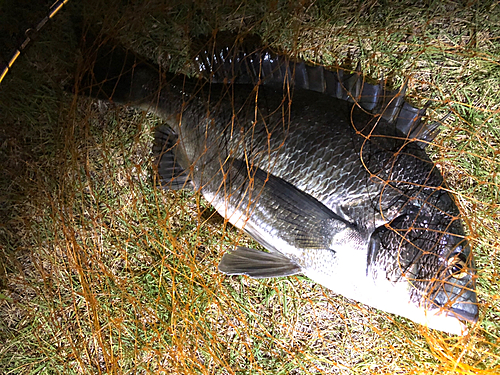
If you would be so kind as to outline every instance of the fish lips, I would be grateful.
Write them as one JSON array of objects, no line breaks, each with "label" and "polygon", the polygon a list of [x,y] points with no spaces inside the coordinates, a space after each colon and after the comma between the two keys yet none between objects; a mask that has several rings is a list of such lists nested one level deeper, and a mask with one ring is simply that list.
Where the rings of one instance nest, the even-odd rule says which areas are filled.
[{"label": "fish lips", "polygon": [[454,303],[451,307],[451,309],[447,311],[447,315],[451,315],[463,320],[473,323],[477,322],[478,318],[479,311],[476,294],[474,291],[466,291],[463,296],[465,301]]},{"label": "fish lips", "polygon": [[438,292],[434,299],[433,304],[443,310],[443,313],[447,316],[454,317],[458,319],[473,323],[477,322],[479,311],[475,289],[472,281],[464,286],[453,284],[445,284],[444,288]]},{"label": "fish lips", "polygon": [[448,316],[452,316],[458,318],[458,319],[467,321],[471,323],[476,323],[478,320],[478,306],[476,305],[470,304],[464,305],[466,304],[461,304],[466,306],[467,310],[460,308],[456,307],[452,307],[452,309],[451,310],[446,312],[447,317]]}]

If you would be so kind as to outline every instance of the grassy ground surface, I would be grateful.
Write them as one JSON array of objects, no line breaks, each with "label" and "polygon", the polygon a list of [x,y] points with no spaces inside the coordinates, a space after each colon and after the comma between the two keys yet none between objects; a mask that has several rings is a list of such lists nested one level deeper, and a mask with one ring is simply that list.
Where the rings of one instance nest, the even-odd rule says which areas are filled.
[{"label": "grassy ground surface", "polygon": [[[393,2],[263,1],[151,1],[137,2],[91,0],[82,5],[73,1],[45,28],[0,87],[0,372],[7,374],[153,374],[269,374],[434,373],[487,374],[500,372],[500,292],[498,282],[500,270],[500,39],[500,6],[495,2]],[[243,277],[226,277],[215,268],[226,249],[252,241],[225,223],[196,193],[164,192],[154,186],[151,164],[152,129],[162,122],[151,114],[88,99],[64,92],[86,68],[78,47],[81,36],[105,35],[174,70],[185,67],[191,40],[214,30],[256,33],[272,46],[308,60],[333,66],[354,66],[359,61],[370,78],[386,77],[394,87],[409,79],[409,100],[417,105],[432,100],[429,116],[433,121],[452,111],[430,150],[457,199],[467,225],[478,268],[478,296],[481,303],[480,320],[465,337],[448,336],[338,296],[301,276],[258,281]],[[0,52],[4,58],[26,28],[36,23],[50,5],[2,1],[0,24],[8,26],[3,34]]]}]

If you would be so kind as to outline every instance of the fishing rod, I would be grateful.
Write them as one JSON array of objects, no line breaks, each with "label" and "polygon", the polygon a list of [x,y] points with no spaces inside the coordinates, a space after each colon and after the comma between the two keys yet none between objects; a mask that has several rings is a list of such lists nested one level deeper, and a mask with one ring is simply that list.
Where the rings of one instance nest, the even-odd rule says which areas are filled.
[{"label": "fishing rod", "polygon": [[39,32],[46,24],[49,20],[53,18],[57,12],[70,0],[58,0],[51,6],[49,10],[47,15],[37,24],[35,28],[28,28],[25,32],[26,38],[20,46],[13,54],[10,60],[6,63],[2,63],[0,66],[0,83],[11,69],[13,65],[17,59],[24,51]]}]

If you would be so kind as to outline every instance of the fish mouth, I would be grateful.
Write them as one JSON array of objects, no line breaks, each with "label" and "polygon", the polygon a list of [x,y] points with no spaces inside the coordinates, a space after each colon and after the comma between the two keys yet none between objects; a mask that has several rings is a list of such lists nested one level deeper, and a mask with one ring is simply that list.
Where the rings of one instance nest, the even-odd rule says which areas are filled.
[{"label": "fish mouth", "polygon": [[467,303],[468,304],[462,303],[457,305],[453,305],[451,309],[446,312],[446,315],[455,317],[461,320],[464,320],[471,323],[476,323],[478,320],[478,308],[477,304]]},{"label": "fish mouth", "polygon": [[443,312],[442,313],[446,316],[472,323],[476,323],[478,321],[479,307],[475,290],[475,286],[473,281],[465,282],[461,285],[456,281],[453,283],[446,283],[439,292],[435,295],[434,302]]}]

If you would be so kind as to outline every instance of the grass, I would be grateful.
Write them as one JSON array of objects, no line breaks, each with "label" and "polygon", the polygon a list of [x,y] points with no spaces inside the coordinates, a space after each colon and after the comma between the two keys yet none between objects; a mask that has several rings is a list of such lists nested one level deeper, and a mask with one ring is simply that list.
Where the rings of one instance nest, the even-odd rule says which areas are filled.
[{"label": "grass", "polygon": [[[152,374],[263,374],[440,373],[483,374],[499,372],[500,292],[497,279],[500,271],[499,216],[499,157],[500,8],[495,1],[462,5],[451,2],[429,2],[419,8],[411,2],[309,2],[258,2],[254,0],[239,3],[169,2],[150,1],[137,4],[93,0],[83,5],[70,2],[41,35],[0,86],[1,134],[0,160],[2,164],[0,218],[0,372],[7,374]],[[467,337],[461,338],[425,329],[405,319],[372,309],[335,295],[301,276],[258,281],[243,277],[225,277],[215,270],[222,253],[236,243],[251,244],[250,240],[229,226],[197,195],[186,192],[165,192],[155,188],[151,166],[152,129],[162,121],[150,114],[74,96],[63,91],[78,69],[78,39],[73,27],[78,18],[84,21],[83,35],[107,34],[140,53],[175,70],[185,66],[191,39],[217,29],[257,33],[274,47],[314,62],[351,67],[361,60],[364,72],[374,79],[383,75],[395,87],[409,77],[409,100],[419,104],[432,100],[429,117],[435,121],[451,110],[453,115],[444,121],[441,134],[430,148],[433,158],[441,168],[464,214],[479,271],[478,294],[482,305],[480,320]]]}]

